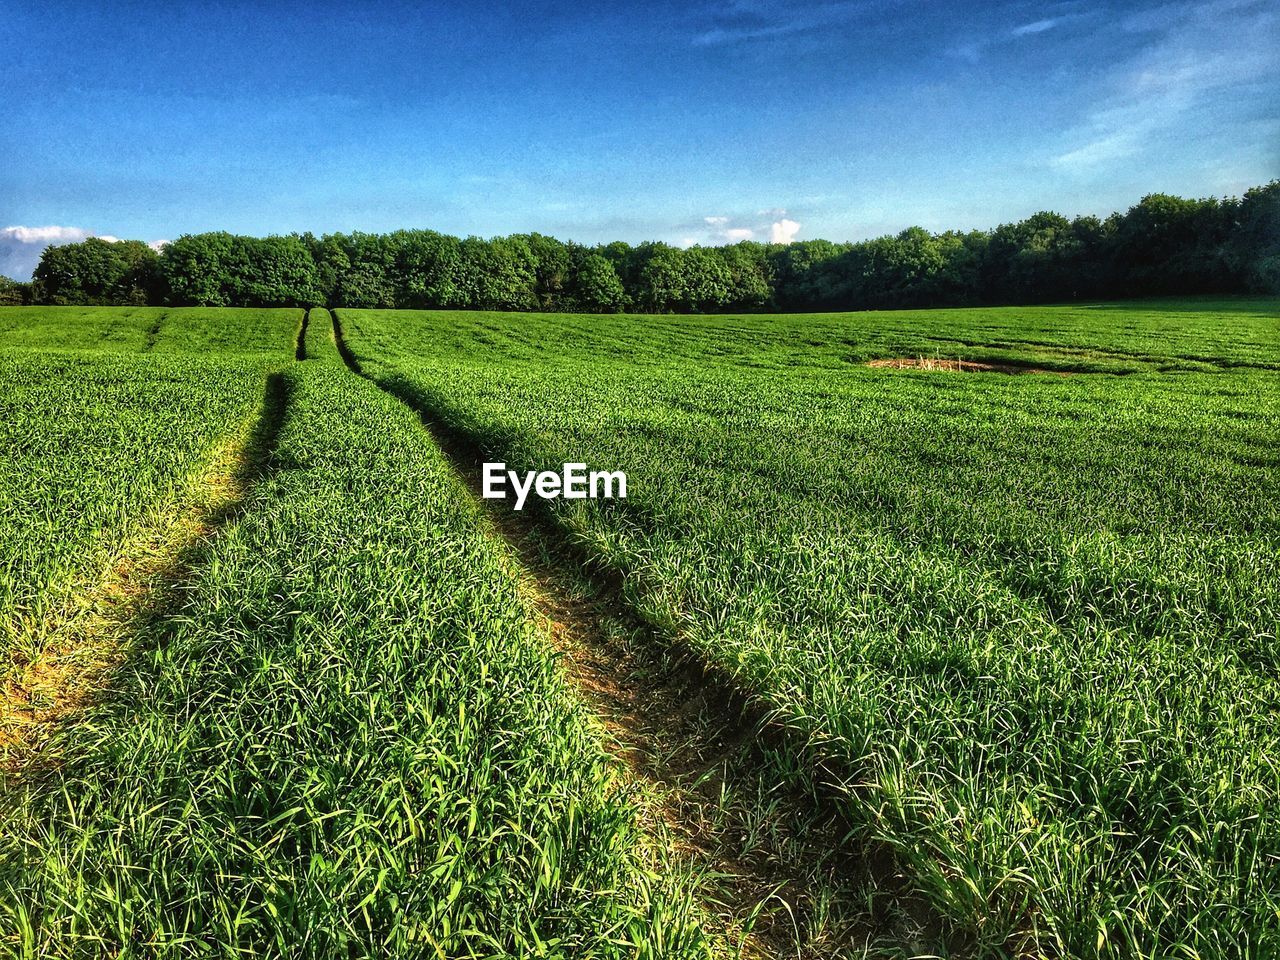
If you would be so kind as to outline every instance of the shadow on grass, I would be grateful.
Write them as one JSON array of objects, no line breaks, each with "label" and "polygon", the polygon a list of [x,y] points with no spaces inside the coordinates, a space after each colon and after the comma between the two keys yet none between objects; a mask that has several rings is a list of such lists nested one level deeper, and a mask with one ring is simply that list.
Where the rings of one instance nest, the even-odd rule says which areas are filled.
[{"label": "shadow on grass", "polygon": [[54,779],[73,757],[64,755],[60,734],[68,729],[82,711],[110,702],[118,693],[119,668],[150,644],[163,642],[165,622],[180,610],[193,572],[206,561],[212,540],[223,527],[246,511],[252,488],[275,472],[274,456],[288,403],[288,385],[282,373],[269,374],[259,414],[242,441],[224,443],[172,513],[128,543],[99,582],[70,599],[46,631],[47,640],[29,661],[19,664],[0,695],[0,793],[21,783],[31,788]]}]

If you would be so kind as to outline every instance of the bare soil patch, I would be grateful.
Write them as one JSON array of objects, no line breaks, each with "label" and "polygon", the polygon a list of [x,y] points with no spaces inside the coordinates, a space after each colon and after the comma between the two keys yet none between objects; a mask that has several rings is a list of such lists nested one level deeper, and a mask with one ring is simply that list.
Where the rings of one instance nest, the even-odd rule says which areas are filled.
[{"label": "bare soil patch", "polygon": [[873,368],[881,368],[928,371],[933,372],[983,373],[1022,374],[1051,374],[1059,376],[1071,376],[1070,372],[1014,364],[985,362],[955,359],[917,357],[915,358],[888,358],[869,361],[866,365]]}]

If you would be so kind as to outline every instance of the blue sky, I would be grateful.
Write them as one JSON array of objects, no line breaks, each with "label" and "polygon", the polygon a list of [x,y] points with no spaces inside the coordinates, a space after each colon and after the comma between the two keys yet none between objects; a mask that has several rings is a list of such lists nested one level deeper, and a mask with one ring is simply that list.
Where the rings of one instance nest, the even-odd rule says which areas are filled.
[{"label": "blue sky", "polygon": [[993,226],[1047,208],[1066,213],[1108,213],[1156,190],[1196,196],[1232,194],[1280,175],[1280,0],[1127,3],[1063,2],[914,3],[885,0],[785,3],[740,0],[626,3],[47,3],[6,0],[0,31],[0,94],[6,129],[0,152],[0,272],[23,276],[44,244],[92,233],[157,241],[211,228],[251,233],[428,227],[462,235],[538,231],[589,243],[613,239],[719,243],[744,237],[862,239],[916,224],[935,229]]}]

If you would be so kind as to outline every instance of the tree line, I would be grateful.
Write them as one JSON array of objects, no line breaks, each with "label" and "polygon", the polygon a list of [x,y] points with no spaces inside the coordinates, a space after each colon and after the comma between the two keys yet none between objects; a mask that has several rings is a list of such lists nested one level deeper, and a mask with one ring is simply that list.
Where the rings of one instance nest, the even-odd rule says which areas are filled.
[{"label": "tree line", "polygon": [[783,310],[805,311],[1049,302],[1208,293],[1280,292],[1280,183],[1279,179],[1236,198],[1185,199],[1163,194],[1148,195],[1130,209],[1104,218],[1043,213],[986,231],[932,233],[919,227],[861,242],[799,241],[784,245],[745,241],[728,246],[679,248],[658,242],[586,246],[533,233],[491,238],[459,238],[428,230],[255,238],[220,232],[186,235],[156,250],[139,241],[108,242],[96,238],[46,249],[30,284],[0,283],[0,303],[252,306],[333,306],[583,312],[693,312]]}]

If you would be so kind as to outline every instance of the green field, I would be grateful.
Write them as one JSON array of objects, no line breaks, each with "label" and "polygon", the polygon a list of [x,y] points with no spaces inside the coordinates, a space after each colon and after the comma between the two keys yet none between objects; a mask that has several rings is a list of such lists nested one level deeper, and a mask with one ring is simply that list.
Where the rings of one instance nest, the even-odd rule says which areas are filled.
[{"label": "green field", "polygon": [[119,696],[67,730],[60,794],[32,789],[6,820],[0,855],[0,890],[23,948],[60,955],[130,946],[144,955],[197,951],[215,942],[221,954],[357,956],[374,944],[390,955],[526,955],[544,949],[629,957],[657,940],[677,956],[700,943],[681,894],[655,885],[639,856],[633,819],[604,758],[565,691],[476,512],[407,409],[341,365],[325,323],[312,323],[307,340],[309,359],[286,370],[287,407],[269,473],[257,486],[244,517],[222,532],[195,576],[181,618],[148,625],[153,636],[119,681]]},{"label": "green field", "polygon": [[16,308],[0,311],[0,443],[6,452],[0,476],[0,678],[39,654],[50,634],[55,609],[100,574],[139,532],[162,521],[208,462],[215,447],[244,431],[263,405],[267,372],[291,357],[291,342],[303,316],[300,310],[197,312],[153,309]]},{"label": "green field", "polygon": [[[35,626],[128,548],[131,525],[161,524],[216,446],[243,434],[273,381],[283,405],[245,501],[192,560],[177,609],[140,620],[110,690],[54,733],[55,767],[4,781],[0,802],[0,947],[15,956],[531,956],[886,955],[1261,958],[1280,952],[1280,692],[1276,648],[1280,603],[1280,301],[1190,300],[1076,306],[770,316],[603,316],[338,310],[340,345],[325,310],[313,310],[295,361],[299,311],[37,308],[0,310],[0,369],[17,388],[0,399],[11,457],[1,472],[4,642],[20,663],[39,649]],[[756,799],[720,795],[756,827],[774,817],[771,797],[797,793],[847,838],[810,898],[786,890],[795,941],[741,936],[753,920],[717,903],[715,879],[647,811],[645,782],[630,774],[530,600],[502,501],[481,504],[468,484],[483,458],[529,470],[578,461],[628,474],[626,500],[534,501],[523,522],[545,540],[546,558],[589,584],[617,586],[609,601],[659,653],[704,666],[707,683],[731,688],[725,724],[764,713]],[[1023,372],[966,373],[867,366],[881,358],[980,361]]]}]

